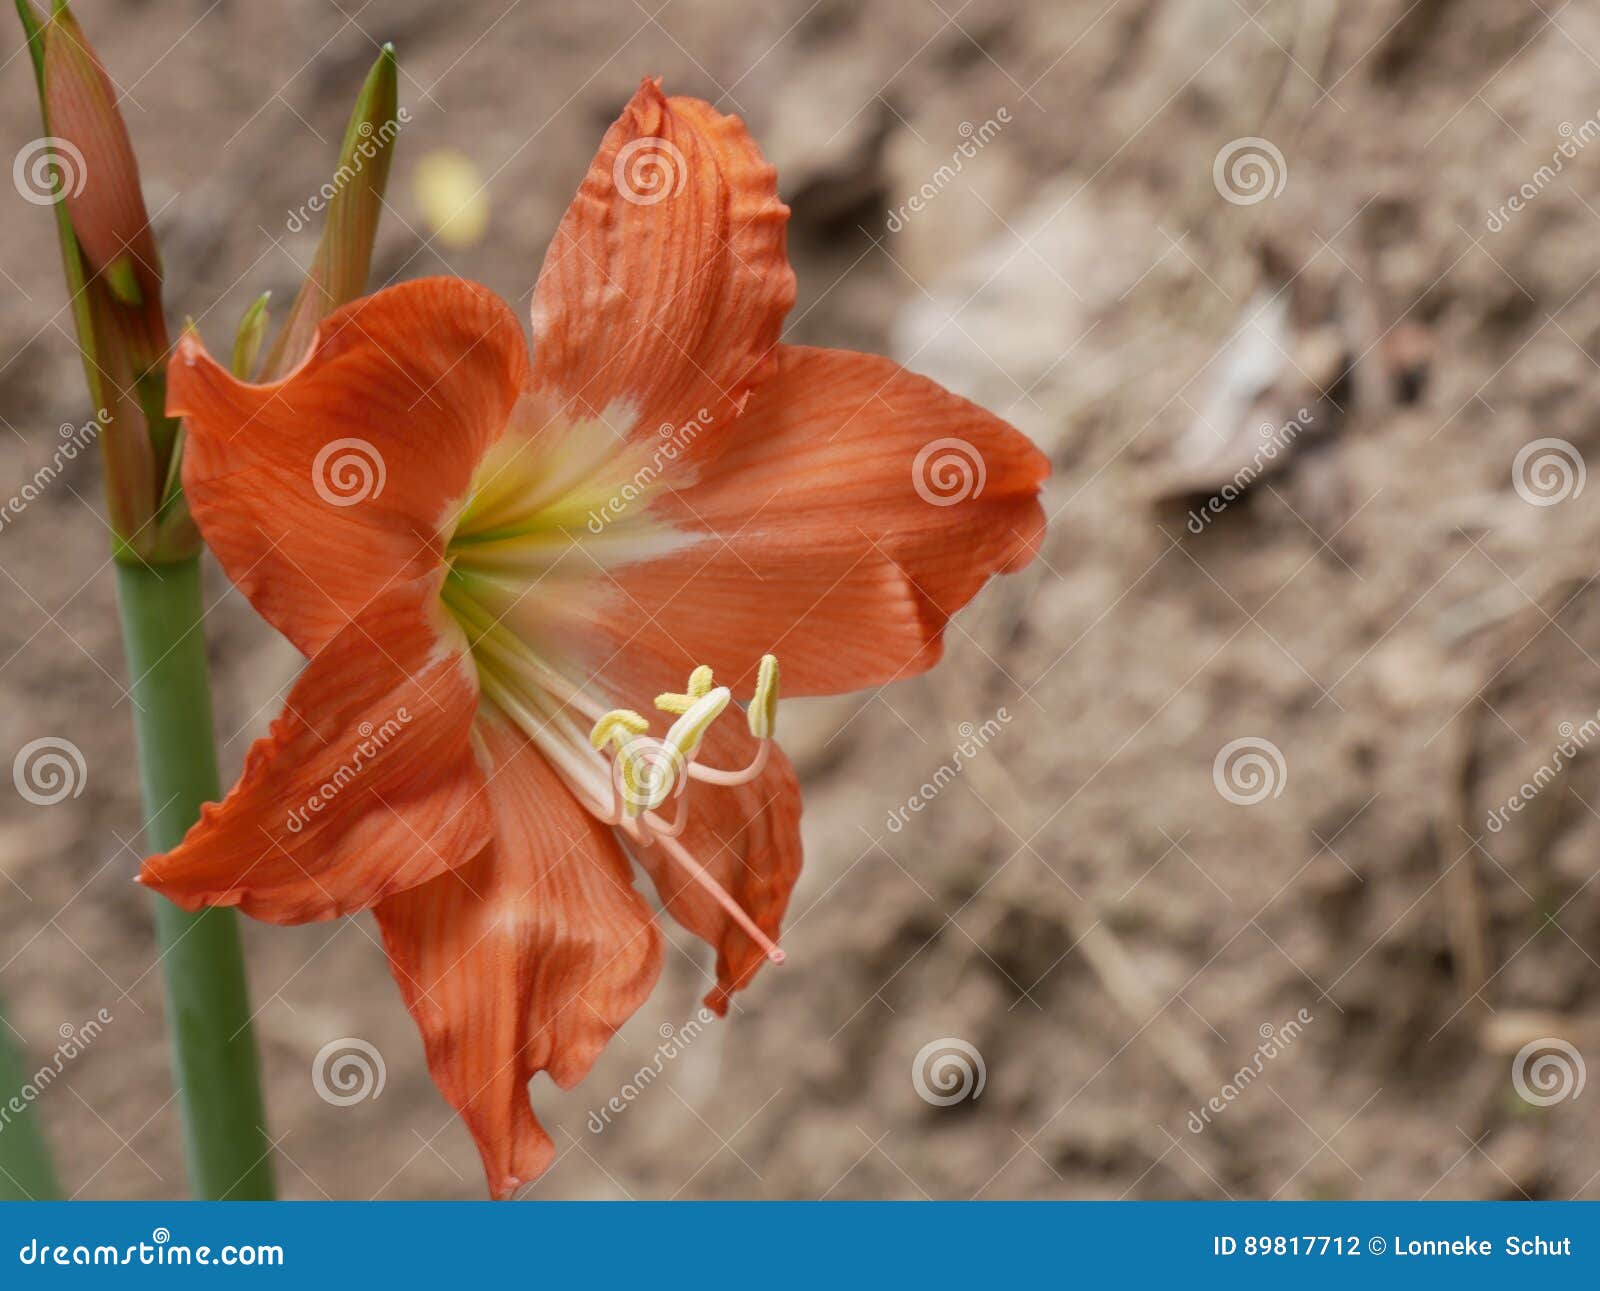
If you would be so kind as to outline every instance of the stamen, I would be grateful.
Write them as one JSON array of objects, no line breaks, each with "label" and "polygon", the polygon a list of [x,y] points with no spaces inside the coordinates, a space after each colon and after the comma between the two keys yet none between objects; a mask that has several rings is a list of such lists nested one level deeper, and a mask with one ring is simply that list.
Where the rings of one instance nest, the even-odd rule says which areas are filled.
[{"label": "stamen", "polygon": [[648,720],[632,710],[616,709],[603,714],[593,726],[590,736],[591,746],[597,751],[601,750],[609,743],[615,741],[619,750],[633,738],[646,732],[649,727]]},{"label": "stamen", "polygon": [[485,650],[519,674],[533,674],[541,687],[560,699],[563,704],[596,721],[604,711],[568,680],[540,658],[520,639],[467,593],[460,577],[452,571],[441,590],[441,598],[467,632],[472,651]]},{"label": "stamen", "polygon": [[763,740],[750,764],[738,771],[730,771],[703,765],[697,762],[690,762],[687,773],[690,778],[721,786],[736,786],[752,782],[762,773],[769,759],[770,740]]},{"label": "stamen", "polygon": [[[673,837],[663,834],[656,838],[666,852],[688,873],[690,877],[709,893],[763,951],[770,962],[781,965],[786,959],[785,954],[704,867]],[[633,833],[636,826],[626,821],[622,827]]]},{"label": "stamen", "polygon": [[672,725],[666,736],[666,742],[679,752],[686,761],[692,761],[706,732],[715,720],[726,709],[732,695],[726,687],[717,687],[696,700]]},{"label": "stamen", "polygon": [[760,661],[757,680],[752,699],[747,710],[747,724],[752,735],[764,741],[774,738],[779,686],[779,675],[778,662],[773,654],[765,654]]},{"label": "stamen", "polygon": [[680,714],[687,712],[695,700],[702,698],[711,692],[714,682],[713,670],[707,665],[699,665],[690,673],[685,694],[669,692],[658,695],[654,701],[657,708],[665,712]]},{"label": "stamen", "polygon": [[[598,772],[605,765],[581,744],[581,739],[562,715],[541,713],[493,676],[486,672],[479,674],[483,690],[550,760],[584,808],[599,821],[613,825],[618,823],[616,815],[604,807],[606,778]],[[568,739],[558,737],[563,727]]]},{"label": "stamen", "polygon": [[[728,688],[714,686],[710,668],[701,666],[690,675],[687,695],[662,697],[685,702],[663,740],[650,737],[648,719],[627,708],[604,711],[585,697],[547,686],[547,677],[559,680],[550,669],[480,667],[482,691],[539,747],[586,810],[604,824],[615,827],[641,848],[657,846],[718,904],[775,965],[783,963],[786,954],[678,839],[687,828],[689,778],[729,787],[749,782],[763,771],[770,754],[770,738],[762,738],[754,760],[741,772],[699,766],[695,759],[707,731],[732,701]],[[513,635],[504,633],[477,608],[451,605],[462,610],[476,649],[486,645],[498,659],[515,664],[530,664]],[[766,729],[770,731],[776,691],[776,663],[764,658],[756,695]],[[587,738],[567,713],[569,708],[595,717]],[[670,823],[655,812],[671,797],[677,798]]]}]

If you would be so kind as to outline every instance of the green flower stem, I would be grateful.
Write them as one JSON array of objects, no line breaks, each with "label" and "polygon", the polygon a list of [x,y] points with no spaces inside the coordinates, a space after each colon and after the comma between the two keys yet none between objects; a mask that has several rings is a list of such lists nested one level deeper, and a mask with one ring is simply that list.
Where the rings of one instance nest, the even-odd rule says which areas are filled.
[{"label": "green flower stem", "polygon": [[[213,908],[192,915],[156,896],[155,909],[169,1026],[183,1118],[190,1190],[199,1199],[271,1200],[274,1190],[256,1050],[237,917],[231,909]],[[162,852],[176,845],[199,816],[201,804],[220,799],[207,660],[201,624],[203,610],[198,557],[159,566],[117,563],[119,598],[132,690],[148,846]]]},{"label": "green flower stem", "polygon": [[[59,1186],[39,1121],[36,1104],[28,1100],[20,1114],[8,1116],[0,1131],[0,1201],[60,1199]],[[23,1050],[9,1027],[0,1018],[0,1102],[20,1095],[33,1074],[26,1064]]]}]

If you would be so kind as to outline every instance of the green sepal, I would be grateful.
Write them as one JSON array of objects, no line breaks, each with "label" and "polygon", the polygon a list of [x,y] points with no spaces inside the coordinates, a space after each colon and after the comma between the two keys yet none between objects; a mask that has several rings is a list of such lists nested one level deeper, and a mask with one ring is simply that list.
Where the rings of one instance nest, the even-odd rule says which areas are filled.
[{"label": "green sepal", "polygon": [[272,294],[268,291],[259,296],[245,312],[236,331],[231,355],[230,368],[233,376],[246,382],[252,378],[269,323],[268,306]]},{"label": "green sepal", "polygon": [[143,305],[143,294],[138,284],[132,255],[125,255],[107,265],[101,275],[112,295],[120,304],[131,306]]}]

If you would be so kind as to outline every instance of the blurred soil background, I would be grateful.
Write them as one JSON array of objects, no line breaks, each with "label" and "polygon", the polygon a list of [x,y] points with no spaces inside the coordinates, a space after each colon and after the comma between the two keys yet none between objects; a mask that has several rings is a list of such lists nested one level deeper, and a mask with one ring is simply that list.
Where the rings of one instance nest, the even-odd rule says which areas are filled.
[{"label": "blurred soil background", "polygon": [[[328,176],[350,103],[382,40],[398,45],[406,110],[373,283],[456,272],[525,307],[547,241],[606,127],[646,73],[743,116],[780,174],[800,292],[786,339],[886,352],[1009,417],[1051,454],[1050,537],[1029,571],[991,586],[952,628],[939,670],[880,692],[784,706],[781,731],[805,778],[807,862],[785,936],[789,965],[764,972],[726,1024],[694,1026],[707,957],[676,929],[662,986],[576,1091],[534,1082],[534,1104],[563,1153],[534,1197],[1599,1197],[1600,1098],[1570,1096],[1583,1060],[1600,1060],[1600,760],[1581,748],[1600,703],[1600,485],[1579,476],[1600,449],[1600,9],[1545,0],[1034,0],[535,2],[84,0],[75,8],[118,83],[163,247],[172,323],[190,314],[216,349],[260,290],[288,302],[318,234],[289,220]],[[102,1008],[114,1018],[39,1101],[69,1191],[91,1198],[174,1196],[184,1187],[148,907],[136,888],[139,804],[96,461],[85,455],[0,533],[0,755],[53,735],[84,751],[87,787],[51,807],[0,794],[0,990],[35,1062]],[[483,1185],[470,1139],[432,1087],[369,918],[246,932],[281,1185],[287,1197],[478,1197]],[[48,212],[7,195],[0,253],[0,495],[11,495],[88,416]],[[211,568],[208,621],[227,776],[274,715],[298,660]],[[488,228],[467,247],[433,239],[413,184],[421,158],[450,147],[490,183]],[[376,1046],[387,1074],[379,1096],[335,1107],[313,1085],[315,1055],[345,1036]],[[927,1046],[958,1039],[980,1056],[984,1085],[946,1106],[920,1096],[912,1069]],[[32,80],[13,24],[0,95],[6,154],[39,135]],[[1566,1043],[1553,1101],[1519,1096],[1512,1059],[1529,1040]],[[1252,489],[1216,514],[1196,509],[1270,440],[1283,444]],[[1555,759],[1530,803],[1494,832],[1488,814]],[[1240,739],[1255,764],[1216,761]]]}]

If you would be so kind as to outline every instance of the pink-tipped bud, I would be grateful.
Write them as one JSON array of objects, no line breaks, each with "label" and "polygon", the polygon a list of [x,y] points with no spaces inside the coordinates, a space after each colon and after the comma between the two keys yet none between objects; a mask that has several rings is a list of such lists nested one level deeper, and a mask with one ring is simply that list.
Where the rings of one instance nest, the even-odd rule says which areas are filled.
[{"label": "pink-tipped bud", "polygon": [[70,305],[98,425],[109,518],[118,550],[145,560],[175,559],[198,550],[199,539],[175,486],[177,423],[164,414],[164,381],[168,338],[162,312],[160,262],[140,189],[137,163],[112,83],[64,0],[54,0],[48,17],[41,16],[31,0],[16,0],[39,90],[44,131],[36,147],[37,163],[29,172],[44,200],[53,200]]},{"label": "pink-tipped bud", "polygon": [[126,126],[118,109],[116,90],[70,11],[64,6],[57,8],[44,26],[44,99],[47,123],[55,140],[59,185],[90,274],[101,276],[119,303],[135,307],[160,294],[160,263],[140,187],[138,167]]}]

